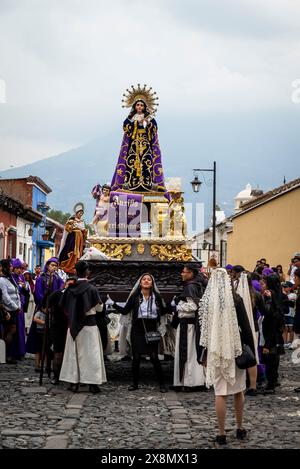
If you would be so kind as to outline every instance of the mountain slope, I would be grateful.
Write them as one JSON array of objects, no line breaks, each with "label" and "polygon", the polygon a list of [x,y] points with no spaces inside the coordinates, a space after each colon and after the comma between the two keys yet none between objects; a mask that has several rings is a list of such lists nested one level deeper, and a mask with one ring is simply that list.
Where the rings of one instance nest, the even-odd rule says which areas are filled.
[{"label": "mountain slope", "polygon": [[[193,177],[193,168],[212,168],[213,160],[217,160],[217,202],[230,214],[233,208],[233,197],[249,182],[254,186],[258,185],[265,190],[281,185],[284,176],[289,180],[299,176],[300,170],[299,158],[300,144],[298,137],[300,130],[300,122],[298,113],[291,113],[274,112],[270,113],[230,115],[230,114],[188,117],[180,116],[160,116],[159,127],[159,135],[163,158],[164,173],[166,177],[178,176],[182,178],[186,202],[205,202],[205,223],[208,223],[211,215],[212,177],[211,173],[200,174],[200,178],[204,183],[199,194],[193,194],[190,183]],[[86,206],[86,222],[91,220],[94,208],[94,201],[90,194],[93,186],[98,182],[103,183],[111,181],[117,160],[122,136],[118,125],[114,132],[96,139],[88,144],[55,156],[21,167],[1,172],[0,177],[23,177],[31,174],[41,177],[53,190],[48,199],[51,208],[71,212],[75,203],[81,200]]]}]

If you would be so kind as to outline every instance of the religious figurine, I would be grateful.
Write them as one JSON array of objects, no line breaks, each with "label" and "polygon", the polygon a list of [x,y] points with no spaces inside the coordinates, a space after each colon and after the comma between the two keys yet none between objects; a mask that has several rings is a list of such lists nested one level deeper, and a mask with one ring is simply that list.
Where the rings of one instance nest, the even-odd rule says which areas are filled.
[{"label": "religious figurine", "polygon": [[132,85],[132,90],[127,90],[127,94],[124,94],[123,106],[131,109],[129,114],[123,125],[124,134],[118,161],[112,181],[111,186],[111,191],[157,192],[161,192],[168,197],[165,187],[160,148],[158,140],[157,124],[154,115],[158,106],[157,101],[156,92],[151,92],[152,88],[147,89],[145,84],[142,89],[139,84],[135,89]]},{"label": "religious figurine", "polygon": [[171,200],[169,205],[170,223],[170,236],[179,237],[185,237],[187,233],[186,221],[184,205],[184,200],[181,192],[177,192],[173,191],[175,192],[170,192]]},{"label": "religious figurine", "polygon": [[98,183],[93,189],[92,194],[96,201],[96,206],[93,221],[92,223],[94,227],[97,234],[101,237],[108,237],[108,215],[111,187],[107,184],[105,184],[101,187]]},{"label": "religious figurine", "polygon": [[59,255],[59,266],[64,272],[69,273],[75,273],[75,265],[78,260],[82,257],[86,238],[87,234],[87,230],[85,228],[85,224],[82,218],[84,211],[84,205],[81,203],[77,203],[74,207],[74,215],[70,217],[65,225],[64,231],[62,239],[61,244]]}]

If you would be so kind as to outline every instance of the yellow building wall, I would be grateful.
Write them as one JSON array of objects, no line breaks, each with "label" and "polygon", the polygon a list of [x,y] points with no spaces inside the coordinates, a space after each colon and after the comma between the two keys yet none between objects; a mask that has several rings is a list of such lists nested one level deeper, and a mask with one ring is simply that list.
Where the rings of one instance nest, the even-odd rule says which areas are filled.
[{"label": "yellow building wall", "polygon": [[45,264],[50,258],[55,257],[54,250],[54,248],[47,248],[49,249],[45,249],[44,260]]},{"label": "yellow building wall", "polygon": [[275,266],[279,264],[283,265],[283,272],[287,273],[292,255],[296,252],[300,252],[300,188],[297,188],[262,205],[238,217],[233,219],[233,232],[228,234],[228,263],[235,265],[238,264],[243,266],[248,270],[252,271],[256,265],[256,261],[261,258],[266,258],[271,267]]}]

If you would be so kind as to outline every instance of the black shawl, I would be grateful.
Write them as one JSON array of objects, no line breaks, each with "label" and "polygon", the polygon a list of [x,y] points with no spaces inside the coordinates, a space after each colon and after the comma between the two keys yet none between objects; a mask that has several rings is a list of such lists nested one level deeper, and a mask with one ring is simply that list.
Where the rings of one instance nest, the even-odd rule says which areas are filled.
[{"label": "black shawl", "polygon": [[86,314],[89,310],[97,305],[102,303],[97,288],[92,285],[87,281],[82,281],[69,286],[64,293],[60,304],[68,317],[71,336],[74,340],[78,334],[85,325]]},{"label": "black shawl", "polygon": [[[180,320],[179,357],[180,381],[183,377],[185,364],[187,360],[187,337],[188,323],[194,322],[195,327],[195,346],[197,353],[197,357],[198,361],[200,360],[201,350],[199,343],[200,341],[200,328],[199,324],[198,315],[196,311],[195,318],[191,319],[186,319]],[[188,297],[193,299],[197,305],[203,295],[204,289],[203,290],[202,280],[199,275],[194,278],[184,283],[183,291],[181,295],[182,301],[186,301]]]}]

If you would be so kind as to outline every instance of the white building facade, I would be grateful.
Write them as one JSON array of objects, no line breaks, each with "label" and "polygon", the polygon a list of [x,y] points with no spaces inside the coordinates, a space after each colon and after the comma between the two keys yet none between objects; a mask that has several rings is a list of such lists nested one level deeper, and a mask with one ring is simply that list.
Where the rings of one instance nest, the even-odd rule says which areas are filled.
[{"label": "white building facade", "polygon": [[32,256],[32,227],[33,223],[31,223],[27,220],[17,216],[17,239],[16,254],[19,259],[31,266]]}]

